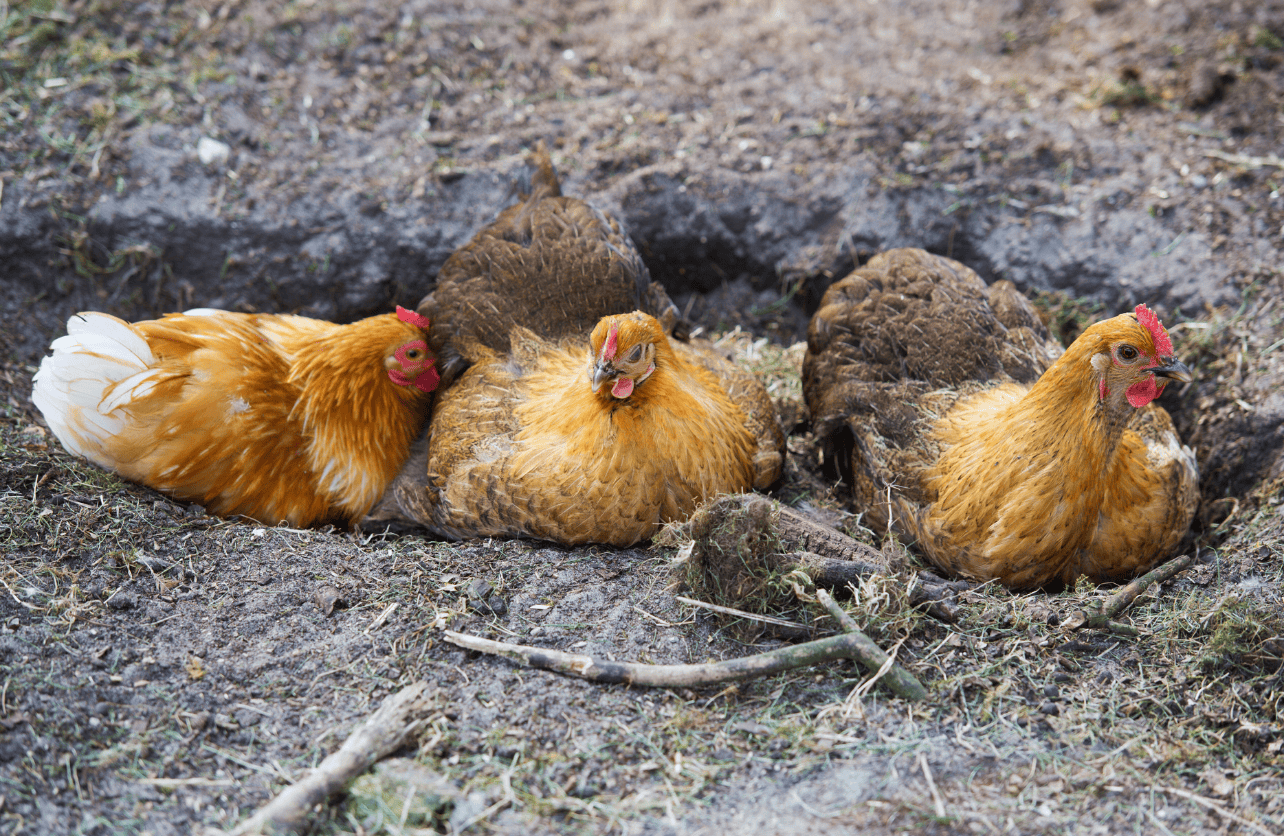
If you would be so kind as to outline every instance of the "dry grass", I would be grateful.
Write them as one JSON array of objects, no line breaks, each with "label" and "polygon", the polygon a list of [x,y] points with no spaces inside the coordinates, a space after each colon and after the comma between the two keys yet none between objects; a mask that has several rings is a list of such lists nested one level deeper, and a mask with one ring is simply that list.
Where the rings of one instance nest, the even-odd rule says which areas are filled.
[{"label": "dry grass", "polygon": [[[904,582],[872,577],[843,600],[860,625],[926,685],[931,696],[917,705],[895,699],[850,663],[800,671],[713,691],[646,692],[592,685],[453,652],[434,638],[440,626],[638,661],[693,661],[749,654],[734,629],[673,600],[668,549],[563,551],[526,543],[438,544],[420,538],[275,529],[209,519],[67,457],[17,408],[0,420],[0,596],[6,636],[44,636],[53,655],[7,656],[0,719],[33,729],[72,758],[37,753],[0,770],[0,794],[15,799],[123,780],[135,799],[147,780],[235,781],[233,785],[190,786],[151,802],[174,821],[230,821],[336,746],[346,724],[400,685],[424,677],[441,687],[443,710],[422,733],[414,758],[458,792],[436,820],[516,832],[599,832],[691,817],[731,825],[771,787],[771,806],[801,804],[826,820],[876,833],[915,828],[936,832],[1216,831],[1279,832],[1284,825],[1282,763],[1284,532],[1277,490],[1267,485],[1223,526],[1223,541],[1194,567],[1142,597],[1119,618],[1139,631],[1135,637],[1068,626],[1112,591],[1085,584],[1057,595],[1021,595],[986,586],[964,594],[958,623],[943,624],[906,606]],[[778,378],[777,397],[797,398],[797,354],[734,335],[722,340]],[[326,833],[414,832],[382,812],[340,802],[319,826]],[[823,776],[841,768],[874,777],[849,799],[825,795]],[[125,833],[144,830],[115,801],[81,802]],[[479,610],[469,588],[483,578],[510,608],[502,617]],[[328,588],[338,602],[329,616],[312,600]],[[200,798],[207,811],[180,815],[184,798]],[[0,819],[0,833],[24,832],[14,819]],[[97,704],[115,705],[95,727]],[[130,701],[131,691],[153,695],[144,704]]]}]

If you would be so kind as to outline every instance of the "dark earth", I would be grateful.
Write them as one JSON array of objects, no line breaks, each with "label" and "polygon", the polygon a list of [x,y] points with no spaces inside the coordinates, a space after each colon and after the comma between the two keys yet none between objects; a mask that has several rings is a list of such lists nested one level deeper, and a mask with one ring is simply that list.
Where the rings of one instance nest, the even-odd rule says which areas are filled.
[{"label": "dark earth", "polygon": [[[1284,454],[1284,276],[1284,2],[1166,0],[842,2],[617,0],[379,4],[363,0],[0,3],[0,549],[0,834],[183,834],[230,828],[326,756],[390,693],[425,679],[436,708],[410,745],[312,815],[319,833],[1284,833]],[[859,533],[838,488],[824,481],[796,381],[806,323],[827,285],[883,248],[921,246],[1027,291],[1066,341],[1089,321],[1145,302],[1159,312],[1196,381],[1162,399],[1200,461],[1203,504],[1185,549],[1197,562],[1123,613],[1133,633],[1075,628],[1109,588],[1017,596],[988,586],[961,594],[954,624],[907,607],[904,587],[914,570],[871,579],[845,601],[870,634],[928,686],[929,699],[910,704],[849,661],[719,688],[653,690],[590,683],[463,651],[442,640],[441,628],[626,661],[677,663],[736,658],[782,641],[683,603],[673,546],[569,549],[530,541],[439,543],[414,533],[297,531],[215,519],[70,458],[47,432],[29,399],[31,374],[71,313],[91,308],[137,319],[194,306],[303,314],[346,322],[420,300],[445,259],[520,191],[527,149],[547,141],[566,191],[617,215],[681,309],[769,379],[791,437],[788,477],[773,498]]]}]

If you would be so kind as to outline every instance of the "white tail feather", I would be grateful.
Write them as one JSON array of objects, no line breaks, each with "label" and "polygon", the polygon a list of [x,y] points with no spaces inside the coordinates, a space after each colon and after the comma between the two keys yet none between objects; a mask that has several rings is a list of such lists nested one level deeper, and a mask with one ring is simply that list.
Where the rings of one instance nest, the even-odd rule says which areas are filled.
[{"label": "white tail feather", "polygon": [[103,398],[98,408],[101,413],[110,414],[122,406],[126,406],[134,400],[145,398],[162,382],[172,378],[173,374],[157,369],[149,369],[138,373],[117,383],[108,395]]},{"label": "white tail feather", "polygon": [[[68,451],[104,466],[112,466],[107,451],[109,439],[126,429],[126,417],[112,413],[151,390],[159,382],[149,367],[157,361],[144,336],[129,324],[113,316],[95,312],[74,315],[68,322],[68,334],[55,340],[51,346],[52,354],[44,358],[33,380],[32,401],[41,412],[54,434]],[[121,384],[108,395],[108,389]]]},{"label": "white tail feather", "polygon": [[146,366],[155,362],[155,358],[145,338],[138,330],[128,323],[112,315],[96,312],[83,312],[73,316],[68,322],[68,337],[78,337],[85,341],[85,345],[91,345],[101,339],[109,352],[113,347],[123,359],[130,357],[135,358],[140,365]]}]

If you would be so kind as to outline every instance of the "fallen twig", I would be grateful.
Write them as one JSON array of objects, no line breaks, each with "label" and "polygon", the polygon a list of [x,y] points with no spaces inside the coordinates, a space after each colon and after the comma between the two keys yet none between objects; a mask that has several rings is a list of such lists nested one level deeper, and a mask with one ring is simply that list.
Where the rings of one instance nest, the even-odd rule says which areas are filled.
[{"label": "fallen twig", "polygon": [[30,610],[37,611],[43,611],[48,608],[30,604],[21,600],[7,583],[0,577],[0,584],[2,584],[16,603]]},{"label": "fallen twig", "polygon": [[429,686],[426,682],[417,682],[386,698],[378,709],[351,733],[339,749],[327,757],[305,777],[283,791],[253,815],[230,832],[230,836],[246,836],[263,833],[299,833],[308,825],[308,816],[313,807],[344,787],[356,776],[384,757],[401,747],[426,719],[429,706],[424,695]]},{"label": "fallen twig", "polygon": [[850,633],[861,633],[860,629],[851,615],[840,606],[827,591],[822,588],[816,588],[816,598],[826,609],[844,631]]},{"label": "fallen twig", "polygon": [[190,777],[188,778],[136,778],[134,782],[163,788],[198,787],[215,787],[234,786],[237,782],[232,779],[219,779],[203,777]]},{"label": "fallen twig", "polygon": [[754,613],[682,596],[674,596],[676,601],[690,605],[703,608],[726,615],[730,615],[755,621],[786,629],[805,636],[810,632],[805,625],[797,622],[766,615]]},{"label": "fallen twig", "polygon": [[833,598],[825,589],[817,587],[816,592],[817,599],[835,619],[848,636],[852,636],[860,648],[860,655],[854,657],[877,675],[881,673],[888,680],[888,685],[895,693],[908,699],[917,700],[925,698],[927,694],[923,685],[911,674],[901,666],[893,661],[889,664],[892,657],[884,651],[860,629],[852,618]]},{"label": "fallen twig", "polygon": [[1156,568],[1120,588],[1102,602],[1099,609],[1091,613],[1076,612],[1066,624],[1071,628],[1090,627],[1107,630],[1114,633],[1133,636],[1140,636],[1143,632],[1136,627],[1111,620],[1129,606],[1150,586],[1170,579],[1193,564],[1194,559],[1193,555],[1183,555]]},{"label": "fallen twig", "polygon": [[1284,160],[1272,153],[1262,157],[1239,154],[1232,154],[1218,150],[1204,151],[1204,156],[1219,159],[1243,168],[1250,169],[1265,167],[1275,167],[1284,168]]},{"label": "fallen twig", "polygon": [[[846,633],[736,659],[713,663],[678,665],[654,665],[638,663],[602,661],[586,655],[500,642],[445,629],[444,637],[452,643],[471,650],[504,657],[528,666],[575,676],[596,682],[625,684],[648,687],[700,687],[770,675],[784,671],[845,658],[853,658],[876,670],[887,660],[887,655],[878,650],[882,658],[878,662],[868,661],[867,638],[860,634]],[[899,695],[908,699],[922,699],[927,691],[910,676],[911,687],[905,688],[904,680],[888,676],[888,685]]]},{"label": "fallen twig", "polygon": [[936,814],[939,819],[944,819],[946,815],[945,807],[943,797],[939,791],[931,773],[929,765],[924,754],[919,751],[918,758],[919,764],[923,773],[930,791],[933,798]]},{"label": "fallen twig", "polygon": [[1223,817],[1241,824],[1267,836],[1277,836],[1273,832],[1253,821],[1240,816],[1228,810],[1210,799],[1177,788],[1157,786],[1155,788],[1165,792],[1170,793],[1194,802],[1211,810]]},{"label": "fallen twig", "polygon": [[1103,602],[1101,614],[1107,618],[1111,618],[1130,605],[1150,586],[1167,580],[1191,566],[1195,556],[1187,554],[1167,562],[1120,588]]}]

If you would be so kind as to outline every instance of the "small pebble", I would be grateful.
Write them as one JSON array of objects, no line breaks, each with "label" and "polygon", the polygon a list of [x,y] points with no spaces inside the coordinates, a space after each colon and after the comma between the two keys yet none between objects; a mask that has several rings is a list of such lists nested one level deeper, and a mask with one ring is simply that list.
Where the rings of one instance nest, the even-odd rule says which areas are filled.
[{"label": "small pebble", "polygon": [[136,599],[131,593],[125,592],[119,592],[107,599],[106,604],[109,608],[119,610],[127,610],[136,607]]},{"label": "small pebble", "polygon": [[204,165],[224,164],[230,158],[231,148],[227,144],[209,137],[201,137],[197,144],[197,156]]},{"label": "small pebble", "polygon": [[324,615],[328,616],[332,614],[337,604],[342,603],[346,603],[342,597],[342,593],[335,587],[328,585],[324,585],[314,590],[312,597],[312,601]]}]

